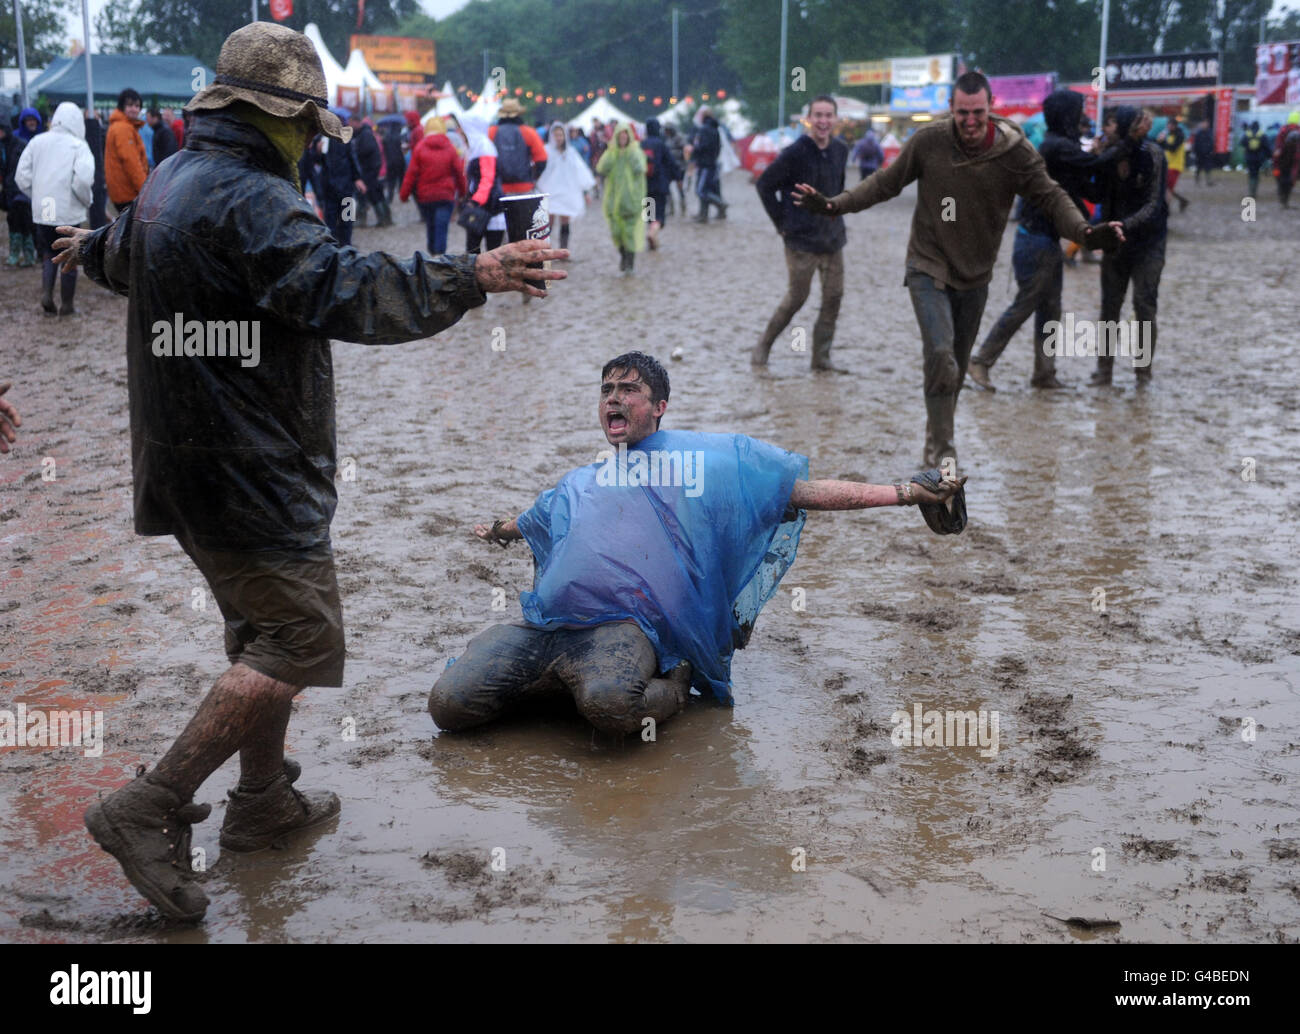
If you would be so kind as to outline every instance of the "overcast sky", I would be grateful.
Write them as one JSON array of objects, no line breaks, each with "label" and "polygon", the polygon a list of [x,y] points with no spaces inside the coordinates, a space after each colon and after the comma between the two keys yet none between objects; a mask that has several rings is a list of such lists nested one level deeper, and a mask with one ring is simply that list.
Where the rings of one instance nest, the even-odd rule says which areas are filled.
[{"label": "overcast sky", "polygon": [[[420,0],[421,6],[425,12],[436,19],[445,18],[467,4],[470,0]],[[67,38],[80,40],[83,34],[80,2],[78,2],[75,13],[67,19]],[[88,0],[88,6],[92,37],[94,36],[94,23],[97,15],[109,0]],[[269,19],[268,0],[259,0],[259,11],[263,19]],[[251,8],[251,0],[232,0],[232,2],[242,2],[246,10]],[[31,4],[34,0],[24,0],[24,6]],[[346,54],[339,59],[346,62]],[[98,40],[96,36],[93,41],[98,45]]]},{"label": "overcast sky", "polygon": [[[419,0],[425,12],[436,19],[444,18],[467,4],[470,0]],[[78,39],[82,38],[82,21],[79,11],[68,20],[68,37]],[[88,0],[92,36],[95,17],[106,4],[108,0]],[[1272,15],[1277,17],[1285,8],[1297,6],[1294,0],[1273,0]],[[268,0],[260,0],[260,10],[264,18],[269,18],[268,9]],[[346,55],[336,55],[340,61],[346,61]],[[251,7],[251,0],[242,1]],[[32,0],[25,0],[30,4]]]}]

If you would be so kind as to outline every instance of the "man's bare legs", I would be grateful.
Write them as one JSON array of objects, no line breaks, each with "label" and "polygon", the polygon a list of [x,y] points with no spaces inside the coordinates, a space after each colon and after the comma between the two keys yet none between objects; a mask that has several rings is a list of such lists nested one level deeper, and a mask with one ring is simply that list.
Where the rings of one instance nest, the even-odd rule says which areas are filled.
[{"label": "man's bare legs", "polygon": [[241,755],[241,783],[251,786],[265,785],[282,771],[284,741],[293,696],[302,688],[270,678],[238,662],[219,678],[188,725],[155,767],[153,777],[169,786],[183,799],[190,800],[201,784],[238,750]]}]

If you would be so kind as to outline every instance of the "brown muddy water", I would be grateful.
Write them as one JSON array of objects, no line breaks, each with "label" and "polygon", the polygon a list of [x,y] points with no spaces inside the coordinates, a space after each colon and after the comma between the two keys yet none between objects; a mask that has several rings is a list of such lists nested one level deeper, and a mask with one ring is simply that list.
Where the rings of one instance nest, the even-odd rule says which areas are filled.
[{"label": "brown muddy water", "polygon": [[[474,522],[519,512],[570,468],[596,460],[598,368],[629,347],[667,356],[680,346],[666,426],[747,433],[809,455],[814,477],[892,480],[916,469],[923,433],[919,340],[901,272],[915,192],[849,220],[848,285],[834,354],[854,375],[813,377],[783,338],[768,377],[751,374],[746,355],[784,289],[783,253],[743,173],[731,175],[726,223],[669,222],[662,247],[623,279],[597,207],[575,226],[570,278],[543,302],[497,297],[437,339],[388,348],[336,344],[339,456],[353,461],[333,529],[350,644],[345,687],[303,693],[288,734],[306,786],[335,789],[345,802],[337,824],[258,856],[223,856],[216,841],[233,762],[199,791],[215,813],[195,829],[213,905],[199,928],[169,926],[137,895],[81,826],[86,805],[163,752],[224,666],[217,609],[191,606],[203,582],[172,540],[133,536],[124,346],[125,300],[81,282],[76,319],[46,320],[37,311],[38,270],[0,269],[4,314],[0,371],[25,419],[20,447],[0,462],[0,707],[102,709],[107,732],[101,757],[70,747],[0,749],[0,939],[7,941],[1296,941],[1300,936],[1300,613],[1296,598],[1297,492],[1288,482],[1299,440],[1296,246],[1300,216],[1264,196],[1257,223],[1240,220],[1243,175],[1186,187],[1194,205],[1172,219],[1153,386],[1139,394],[1126,370],[1107,391],[1084,388],[1091,359],[1060,360],[1072,391],[1033,393],[1029,330],[1023,328],[993,372],[997,395],[963,392],[957,422],[971,524],[961,537],[934,537],[912,509],[810,515],[797,562],[734,664],[735,710],[695,704],[648,741],[613,742],[562,710],[459,736],[439,734],[424,708],[433,679],[483,626],[516,616],[532,568],[520,544],[505,553],[472,537]],[[893,745],[891,715],[915,708],[998,712],[999,747]],[[356,243],[408,254],[424,242],[411,205],[394,229],[359,229]],[[1096,317],[1098,268],[1067,269],[1065,309]],[[991,287],[984,331],[1012,296],[1007,239]],[[1118,919],[1119,930],[1077,931],[1042,914]],[[795,322],[811,333],[817,294]]]}]

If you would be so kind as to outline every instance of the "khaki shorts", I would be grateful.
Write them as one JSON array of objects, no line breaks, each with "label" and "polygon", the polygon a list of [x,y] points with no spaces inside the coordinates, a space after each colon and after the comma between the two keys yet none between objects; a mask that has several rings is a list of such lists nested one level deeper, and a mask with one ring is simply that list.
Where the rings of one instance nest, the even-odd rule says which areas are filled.
[{"label": "khaki shorts", "polygon": [[345,655],[342,615],[331,546],[327,544],[310,549],[257,552],[222,552],[198,547],[183,532],[175,537],[206,579],[225,620],[225,649],[231,664],[241,663],[266,676],[296,686],[341,687]]}]

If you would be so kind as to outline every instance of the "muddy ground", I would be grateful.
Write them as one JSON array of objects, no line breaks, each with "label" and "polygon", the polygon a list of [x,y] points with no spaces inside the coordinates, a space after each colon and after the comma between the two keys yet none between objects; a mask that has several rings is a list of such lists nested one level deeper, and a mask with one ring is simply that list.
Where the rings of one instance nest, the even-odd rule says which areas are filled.
[{"label": "muddy ground", "polygon": [[[47,320],[37,310],[37,270],[0,269],[0,373],[26,420],[20,447],[0,462],[0,706],[102,708],[108,745],[97,759],[70,747],[0,749],[0,939],[7,941],[1070,941],[1290,941],[1300,940],[1300,699],[1296,489],[1288,483],[1300,431],[1295,310],[1300,215],[1264,196],[1256,223],[1240,219],[1243,175],[1185,187],[1194,205],[1172,219],[1153,386],[1139,394],[1126,370],[1109,390],[1083,388],[1091,360],[1060,360],[1072,390],[1044,395],[1028,388],[1032,344],[1024,328],[993,372],[998,394],[963,393],[957,420],[971,524],[961,537],[936,538],[911,509],[811,515],[794,567],[735,664],[735,710],[696,704],[649,742],[613,742],[563,710],[471,734],[440,735],[424,708],[436,674],[486,624],[516,615],[532,569],[520,544],[507,553],[473,539],[473,522],[519,512],[571,467],[596,460],[598,370],[605,359],[634,346],[666,358],[676,346],[669,426],[752,434],[809,455],[814,476],[892,480],[916,469],[923,431],[918,334],[901,274],[914,193],[849,220],[848,281],[835,352],[852,376],[812,376],[784,338],[766,378],[752,374],[745,356],[785,287],[781,248],[743,173],[727,178],[731,218],[706,226],[670,221],[661,253],[640,256],[635,278],[623,279],[597,208],[575,226],[570,277],[544,303],[497,297],[437,339],[386,348],[336,344],[339,456],[355,461],[333,528],[350,643],[346,687],[302,694],[289,733],[305,786],[335,789],[345,802],[337,824],[258,856],[223,856],[216,841],[232,764],[199,791],[215,813],[195,830],[212,904],[202,927],[171,927],[141,900],[81,827],[85,806],[161,755],[224,665],[216,607],[192,608],[201,580],[172,540],[133,536],[124,341],[125,300],[81,282],[78,318]],[[998,711],[1000,749],[893,745],[891,714],[914,707]],[[357,230],[357,244],[409,254],[424,243],[412,206],[401,206],[396,228]],[[1067,269],[1065,309],[1096,316],[1097,267]],[[983,329],[1010,299],[1010,228],[996,269]],[[1118,919],[1119,929],[1080,931],[1043,915]],[[795,320],[810,335],[817,296]]]}]

